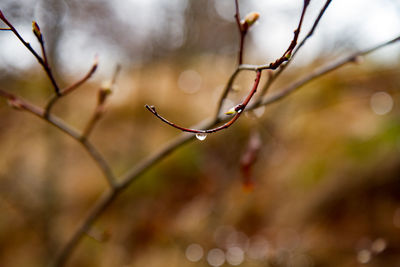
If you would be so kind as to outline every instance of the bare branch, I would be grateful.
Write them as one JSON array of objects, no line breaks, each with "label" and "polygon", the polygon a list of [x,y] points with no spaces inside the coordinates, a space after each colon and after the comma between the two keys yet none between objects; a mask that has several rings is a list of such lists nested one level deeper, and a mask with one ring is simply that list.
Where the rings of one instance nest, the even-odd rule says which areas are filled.
[{"label": "bare branch", "polygon": [[78,133],[78,131],[67,125],[62,121],[56,117],[51,115],[45,117],[45,111],[41,108],[30,103],[25,100],[5,91],[0,88],[0,96],[8,100],[9,104],[13,107],[19,110],[23,110],[28,112],[42,119],[50,124],[54,126],[74,139],[80,143],[85,149],[91,157],[97,164],[102,171],[108,182],[111,187],[115,187],[115,178],[108,164],[105,160],[97,150],[91,143],[86,140],[81,140],[81,134]]},{"label": "bare branch", "polygon": [[339,68],[349,63],[355,62],[360,56],[363,56],[373,52],[381,48],[400,41],[400,36],[383,43],[377,45],[371,48],[358,52],[352,54],[342,59],[316,70],[310,74],[303,78],[295,82],[278,92],[270,96],[268,96],[259,103],[259,105],[253,105],[248,109],[253,109],[259,106],[263,105],[267,105],[277,101],[287,96],[301,87],[317,78],[318,78]]},{"label": "bare branch", "polygon": [[244,64],[243,63],[243,58],[244,42],[247,31],[246,29],[245,31],[240,20],[240,13],[238,0],[235,0],[235,11],[236,9],[235,18],[236,22],[239,32],[240,37],[238,55],[238,65]]},{"label": "bare branch", "polygon": [[169,125],[182,131],[187,132],[199,134],[213,133],[227,128],[231,126],[240,116],[255,93],[258,87],[261,77],[261,71],[257,71],[257,75],[252,89],[244,101],[240,104],[235,107],[234,108],[234,112],[235,114],[233,118],[226,123],[218,127],[210,129],[203,130],[193,129],[182,127],[174,123],[169,121],[157,113],[156,108],[153,106],[146,105],[145,107],[157,117],[162,121]]},{"label": "bare branch", "polygon": [[52,108],[59,99],[67,95],[73,91],[78,88],[91,78],[97,69],[98,65],[98,58],[96,57],[94,62],[91,68],[87,74],[84,77],[68,87],[62,90],[60,94],[56,94],[50,99],[45,108],[45,117],[47,117],[50,113]]},{"label": "bare branch", "polygon": [[215,115],[216,119],[219,115],[220,114],[223,103],[232,87],[235,80],[237,76],[240,72],[240,69],[236,68],[232,75],[230,77],[220,97],[218,102],[216,111]]},{"label": "bare branch", "polygon": [[120,191],[119,189],[112,189],[103,193],[88,213],[86,217],[85,217],[77,228],[72,237],[65,245],[58,255],[56,257],[54,261],[51,266],[58,267],[64,266],[68,259],[71,254],[81,239],[86,233],[90,228],[91,226],[113,201],[116,197]]},{"label": "bare branch", "polygon": [[297,53],[304,45],[307,41],[314,33],[321,19],[325,13],[330,4],[331,4],[332,0],[327,0],[325,4],[320,11],[318,16],[315,20],[312,27],[308,33],[302,40],[298,46],[296,48],[293,53],[291,58],[293,59],[293,58]]},{"label": "bare branch", "polygon": [[120,71],[120,66],[118,65],[113,75],[113,77],[110,84],[106,87],[101,88],[98,92],[98,101],[94,113],[85,128],[80,139],[83,140],[87,139],[98,121],[99,121],[101,117],[105,111],[105,105],[107,98],[111,95],[112,91],[113,88],[116,82],[117,77]]},{"label": "bare branch", "polygon": [[[56,94],[60,94],[60,89],[53,75],[50,67],[48,64],[47,59],[43,59],[31,46],[28,42],[25,41],[19,33],[14,27],[5,17],[1,11],[0,12],[0,18],[10,29],[14,34],[20,41],[33,55],[34,56],[45,71],[53,86]],[[45,55],[43,39],[39,42],[42,48],[43,54]]]}]

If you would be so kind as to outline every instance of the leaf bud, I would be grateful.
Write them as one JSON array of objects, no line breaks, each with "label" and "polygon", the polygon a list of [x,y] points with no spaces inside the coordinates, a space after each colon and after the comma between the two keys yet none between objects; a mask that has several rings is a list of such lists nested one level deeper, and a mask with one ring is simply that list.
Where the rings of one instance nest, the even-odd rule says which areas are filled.
[{"label": "leaf bud", "polygon": [[35,22],[37,21],[32,21],[32,29],[34,34],[40,42],[41,40],[42,42],[42,35],[39,25]]},{"label": "leaf bud", "polygon": [[248,14],[247,14],[244,19],[244,23],[248,24],[247,25],[247,27],[250,27],[252,25],[259,19],[260,15],[258,12],[252,12]]}]

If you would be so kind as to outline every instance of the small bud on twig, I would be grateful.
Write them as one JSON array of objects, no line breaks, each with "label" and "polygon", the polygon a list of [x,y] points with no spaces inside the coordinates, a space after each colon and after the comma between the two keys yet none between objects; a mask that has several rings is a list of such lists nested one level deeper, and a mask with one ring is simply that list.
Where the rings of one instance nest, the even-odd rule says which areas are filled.
[{"label": "small bud on twig", "polygon": [[243,104],[239,104],[233,107],[229,110],[226,112],[224,113],[227,115],[233,115],[237,113],[241,113],[242,112],[244,107],[243,108]]},{"label": "small bud on twig", "polygon": [[251,26],[259,19],[260,15],[258,12],[252,12],[248,14],[247,14],[242,22],[242,24],[246,30]]},{"label": "small bud on twig", "polygon": [[237,113],[235,109],[235,107],[233,107],[230,109],[226,112],[225,111],[225,115],[233,115]]},{"label": "small bud on twig", "polygon": [[104,104],[104,103],[106,99],[112,92],[111,86],[105,86],[101,87],[98,93],[98,102],[99,106]]},{"label": "small bud on twig", "polygon": [[34,34],[37,38],[40,41],[38,42],[42,42],[43,38],[42,39],[42,34],[39,26],[36,21],[32,21],[32,30]]}]

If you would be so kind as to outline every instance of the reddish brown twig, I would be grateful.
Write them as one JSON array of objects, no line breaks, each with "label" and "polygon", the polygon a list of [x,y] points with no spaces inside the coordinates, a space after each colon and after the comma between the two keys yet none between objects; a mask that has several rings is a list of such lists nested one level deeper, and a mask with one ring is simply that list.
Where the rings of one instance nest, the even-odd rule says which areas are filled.
[{"label": "reddish brown twig", "polygon": [[[45,71],[53,86],[56,94],[60,94],[60,89],[54,77],[50,67],[45,56],[44,42],[42,36],[41,41],[39,40],[42,50],[45,59],[44,59],[33,49],[29,43],[25,41],[19,33],[9,21],[5,18],[4,14],[3,14],[0,9],[0,20],[2,20],[10,29],[14,34],[20,41],[33,55],[34,56]],[[34,34],[38,37],[37,32],[35,33],[35,28],[34,30]],[[40,33],[40,28],[39,31]]]},{"label": "reddish brown twig", "polygon": [[[238,2],[239,1],[235,0],[236,12],[235,16],[238,26],[240,34],[239,62],[239,65],[232,74],[227,83],[222,93],[218,103],[215,116],[218,117],[221,111],[222,105],[224,100],[227,96],[232,86],[234,81],[239,73],[243,70],[250,70],[255,71],[267,69],[275,69],[284,62],[290,59],[287,55],[291,54],[293,50],[296,46],[298,37],[301,29],[304,16],[310,1],[304,1],[304,4],[300,21],[297,28],[294,33],[294,37],[289,47],[285,52],[281,58],[276,60],[274,63],[270,63],[265,65],[246,65],[242,64],[243,50],[244,49],[243,45],[244,37],[248,30],[243,31],[243,27],[240,21],[239,8]],[[274,76],[269,73],[267,82],[263,87],[262,93],[260,94],[261,98],[267,91],[270,86],[274,80]],[[329,4],[326,4],[326,6],[320,14],[313,26],[313,29],[305,39],[306,39],[310,37],[315,29],[319,21],[326,9]],[[301,43],[302,46],[305,42],[304,40]],[[283,68],[278,69],[281,71]],[[328,0],[329,2],[332,0]]]},{"label": "reddish brown twig", "polygon": [[204,134],[217,132],[221,130],[225,129],[231,126],[240,116],[245,109],[248,104],[255,93],[259,84],[261,77],[261,71],[257,71],[257,74],[252,89],[243,102],[234,107],[234,110],[235,114],[231,120],[220,126],[215,128],[203,130],[186,128],[169,121],[157,113],[156,108],[153,106],[146,105],[145,107],[157,117],[162,121],[169,125],[182,131],[187,132],[199,134]]},{"label": "reddish brown twig", "polygon": [[243,63],[243,58],[244,42],[247,31],[248,30],[244,31],[240,20],[240,16],[239,5],[238,0],[235,0],[235,11],[236,9],[235,18],[236,22],[239,32],[240,38],[238,56],[238,65],[244,64]]},{"label": "reddish brown twig", "polygon": [[294,37],[290,44],[288,48],[282,56],[273,63],[269,63],[268,69],[277,69],[283,63],[287,61],[291,58],[292,54],[293,51],[297,44],[297,42],[300,32],[304,18],[305,14],[310,2],[310,0],[304,0],[303,8],[298,26],[294,32]]},{"label": "reddish brown twig", "polygon": [[321,19],[325,13],[332,1],[333,0],[327,0],[324,5],[321,9],[318,16],[317,17],[314,21],[313,25],[309,32],[307,34],[302,40],[293,52],[291,57],[292,59],[303,46],[307,41],[314,33]]},{"label": "reddish brown twig", "polygon": [[91,68],[85,76],[73,84],[68,87],[64,88],[66,89],[61,90],[60,94],[55,94],[49,101],[46,106],[45,111],[45,116],[48,116],[50,113],[52,108],[59,99],[67,95],[73,91],[78,88],[91,78],[97,69],[98,65],[98,58],[96,57],[94,62]]},{"label": "reddish brown twig", "polygon": [[46,51],[45,46],[43,35],[37,22],[33,21],[32,24],[32,28],[33,32],[37,39],[40,45],[42,53],[42,57],[34,50],[28,42],[26,42],[15,28],[5,17],[0,9],[0,19],[10,28],[5,30],[12,31],[25,47],[33,54],[40,64],[44,69],[54,88],[55,92],[55,96],[51,98],[46,106],[44,116],[47,117],[49,116],[51,109],[57,101],[60,98],[66,95],[76,89],[84,83],[93,75],[96,70],[98,65],[97,56],[95,62],[90,70],[83,78],[72,85],[62,90],[60,88],[57,83],[51,70]]}]

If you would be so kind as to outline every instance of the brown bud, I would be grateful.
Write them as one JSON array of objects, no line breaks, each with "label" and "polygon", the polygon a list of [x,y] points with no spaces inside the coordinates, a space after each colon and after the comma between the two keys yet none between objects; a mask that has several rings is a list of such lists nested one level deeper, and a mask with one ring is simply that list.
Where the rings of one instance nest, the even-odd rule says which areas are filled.
[{"label": "brown bud", "polygon": [[100,89],[98,93],[98,102],[99,106],[103,105],[105,102],[108,96],[112,93],[112,89],[110,85],[108,84],[109,85],[104,84]]},{"label": "brown bud", "polygon": [[40,42],[41,40],[42,42],[42,36],[41,31],[39,25],[35,22],[37,21],[32,21],[32,29],[34,34]]}]

